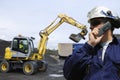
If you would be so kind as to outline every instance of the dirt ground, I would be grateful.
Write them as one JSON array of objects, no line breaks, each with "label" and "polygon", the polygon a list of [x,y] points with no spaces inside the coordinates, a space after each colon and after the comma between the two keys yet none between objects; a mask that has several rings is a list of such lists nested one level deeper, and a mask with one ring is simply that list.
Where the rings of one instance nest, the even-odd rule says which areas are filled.
[{"label": "dirt ground", "polygon": [[59,59],[58,56],[51,55],[47,55],[45,58],[45,59],[48,64],[48,68],[46,72],[37,72],[36,74],[28,76],[23,74],[22,70],[15,70],[8,73],[1,73],[0,71],[0,80],[65,80],[65,79],[63,75],[63,71],[62,68],[63,70],[64,59]]}]

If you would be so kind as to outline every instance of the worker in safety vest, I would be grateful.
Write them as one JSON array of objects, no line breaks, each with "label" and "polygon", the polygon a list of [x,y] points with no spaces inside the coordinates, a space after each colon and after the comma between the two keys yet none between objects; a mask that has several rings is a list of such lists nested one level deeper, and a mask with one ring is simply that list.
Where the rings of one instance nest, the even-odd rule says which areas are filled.
[{"label": "worker in safety vest", "polygon": [[21,41],[19,45],[20,52],[21,51],[27,53],[28,51],[23,43],[23,41]]}]

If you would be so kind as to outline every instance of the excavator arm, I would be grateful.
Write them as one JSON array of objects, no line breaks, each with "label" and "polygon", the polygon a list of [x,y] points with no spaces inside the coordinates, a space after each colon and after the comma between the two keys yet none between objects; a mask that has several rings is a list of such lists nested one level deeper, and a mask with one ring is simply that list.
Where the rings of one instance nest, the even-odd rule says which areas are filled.
[{"label": "excavator arm", "polygon": [[[57,18],[47,27],[43,30],[42,31],[41,30],[39,34],[41,38],[39,42],[38,48],[38,52],[41,58],[42,58],[42,57],[45,53],[46,49],[46,45],[48,38],[49,35],[63,23],[65,22],[78,28],[81,29],[81,32],[76,35],[77,34],[73,34],[70,36],[70,40],[71,39],[76,42],[79,42],[80,38],[86,39],[84,37],[87,33],[87,31],[86,26],[81,24],[72,18],[64,14],[59,14]],[[61,19],[56,23],[55,23],[58,19],[59,18]]]}]

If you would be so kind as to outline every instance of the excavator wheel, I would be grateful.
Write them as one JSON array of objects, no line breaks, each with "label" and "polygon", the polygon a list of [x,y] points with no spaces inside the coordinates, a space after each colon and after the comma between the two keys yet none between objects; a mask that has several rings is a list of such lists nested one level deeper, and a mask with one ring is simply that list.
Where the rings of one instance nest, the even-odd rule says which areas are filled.
[{"label": "excavator wheel", "polygon": [[5,60],[3,60],[0,64],[0,70],[1,72],[6,73],[10,71],[11,70],[11,66],[9,62]]},{"label": "excavator wheel", "polygon": [[37,72],[37,63],[34,61],[28,61],[24,63],[23,66],[23,71],[25,75],[31,75]]},{"label": "excavator wheel", "polygon": [[42,61],[42,65],[39,69],[39,71],[44,72],[47,70],[48,64],[44,61]]}]

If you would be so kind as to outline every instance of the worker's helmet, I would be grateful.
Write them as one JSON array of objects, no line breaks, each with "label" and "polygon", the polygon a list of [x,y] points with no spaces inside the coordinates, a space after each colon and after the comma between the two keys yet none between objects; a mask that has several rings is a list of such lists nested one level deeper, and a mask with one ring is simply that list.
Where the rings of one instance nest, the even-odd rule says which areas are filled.
[{"label": "worker's helmet", "polygon": [[113,16],[113,15],[110,9],[107,8],[102,6],[98,6],[94,8],[90,11],[89,11],[87,16],[88,18],[88,23],[91,19],[98,18],[104,18],[109,19],[109,20],[112,24],[112,26],[113,24],[115,28],[119,28],[120,26],[120,18],[117,16]]},{"label": "worker's helmet", "polygon": [[93,8],[89,13],[88,11],[88,15],[87,15],[89,19],[88,20],[88,21],[94,18],[101,18],[99,17],[103,18],[101,17],[105,18],[109,18],[114,19],[115,18],[112,14],[111,10],[105,7],[97,7]]}]

